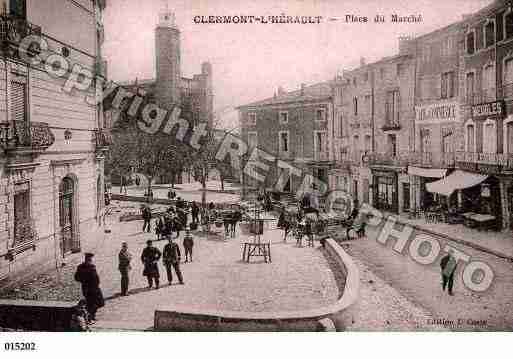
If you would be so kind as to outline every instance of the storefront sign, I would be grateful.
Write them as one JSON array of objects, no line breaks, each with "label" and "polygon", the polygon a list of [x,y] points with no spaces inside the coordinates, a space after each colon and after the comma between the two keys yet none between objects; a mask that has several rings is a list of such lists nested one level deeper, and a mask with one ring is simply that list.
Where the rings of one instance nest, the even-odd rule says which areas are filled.
[{"label": "storefront sign", "polygon": [[480,104],[472,106],[472,115],[473,119],[487,118],[492,116],[503,117],[505,108],[504,103],[501,99],[500,101],[496,101],[487,103]]},{"label": "storefront sign", "polygon": [[394,178],[396,177],[396,173],[392,171],[381,171],[373,170],[372,172],[375,177],[389,177]]},{"label": "storefront sign", "polygon": [[416,123],[437,123],[452,122],[459,121],[459,117],[458,104],[455,102],[445,102],[441,103],[437,103],[428,105],[417,106],[415,107],[416,115]]}]

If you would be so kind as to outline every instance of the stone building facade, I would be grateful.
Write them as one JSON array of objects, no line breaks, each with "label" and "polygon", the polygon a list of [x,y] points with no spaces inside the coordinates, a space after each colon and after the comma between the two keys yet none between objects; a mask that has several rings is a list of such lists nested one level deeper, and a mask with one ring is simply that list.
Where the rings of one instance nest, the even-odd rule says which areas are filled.
[{"label": "stone building facade", "polygon": [[404,193],[409,191],[406,173],[407,160],[412,152],[411,138],[414,96],[414,81],[415,71],[413,50],[406,39],[401,39],[400,52],[395,56],[384,58],[374,63],[366,64],[362,59],[360,67],[351,71],[344,71],[343,75],[333,80],[333,89],[335,108],[334,124],[335,132],[334,158],[338,165],[331,170],[331,186],[349,192],[360,203],[373,203],[378,207],[396,212],[402,209],[404,203],[408,203],[409,198],[403,199]]},{"label": "stone building facade", "polygon": [[[248,145],[250,149],[256,147],[275,157],[274,164],[269,164],[271,168],[268,173],[259,173],[265,177],[265,181],[259,181],[246,174],[244,181],[244,186],[265,188],[282,192],[295,194],[301,187],[304,176],[291,174],[288,166],[300,169],[303,174],[308,174],[328,184],[328,171],[331,165],[332,132],[329,126],[332,122],[333,110],[331,88],[331,84],[327,82],[307,86],[303,84],[299,90],[287,92],[280,87],[274,97],[255,102],[238,107],[241,132],[241,137]],[[276,185],[283,171],[289,172],[289,181]]]},{"label": "stone building facade", "polygon": [[65,80],[50,75],[43,66],[24,63],[14,50],[20,42],[19,34],[39,36],[48,43],[50,51],[63,56],[72,64],[78,64],[99,76],[105,76],[105,69],[100,50],[103,37],[101,13],[106,5],[104,1],[78,0],[72,2],[64,0],[45,1],[31,0],[3,1],[4,14],[0,16],[2,27],[2,55],[0,59],[0,122],[2,153],[0,167],[0,279],[28,271],[37,271],[41,264],[54,263],[58,267],[68,254],[94,247],[92,232],[98,228],[104,204],[103,154],[108,145],[107,135],[102,118],[102,108],[85,102],[85,97],[94,95],[94,89],[68,93],[62,90]]}]

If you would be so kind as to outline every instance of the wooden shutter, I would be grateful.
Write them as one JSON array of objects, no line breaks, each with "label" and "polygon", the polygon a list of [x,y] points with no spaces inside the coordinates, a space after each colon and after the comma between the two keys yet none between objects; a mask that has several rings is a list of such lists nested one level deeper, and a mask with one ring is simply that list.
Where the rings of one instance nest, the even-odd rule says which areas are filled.
[{"label": "wooden shutter", "polygon": [[25,121],[26,119],[27,102],[26,79],[25,77],[12,74],[13,77],[11,81],[11,120],[20,121]]}]

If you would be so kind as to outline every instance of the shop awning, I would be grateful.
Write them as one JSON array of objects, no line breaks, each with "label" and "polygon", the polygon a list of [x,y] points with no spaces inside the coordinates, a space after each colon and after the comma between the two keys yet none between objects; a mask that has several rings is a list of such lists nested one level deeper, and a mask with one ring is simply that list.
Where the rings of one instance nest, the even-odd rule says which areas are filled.
[{"label": "shop awning", "polygon": [[409,166],[408,169],[408,174],[410,175],[414,175],[422,177],[435,178],[440,178],[445,177],[447,170],[447,169],[422,168],[420,168],[422,167]]},{"label": "shop awning", "polygon": [[488,176],[486,175],[477,174],[459,170],[457,170],[448,176],[440,180],[430,183],[426,184],[426,188],[428,192],[437,193],[446,196],[450,196],[455,190],[473,187],[474,186],[486,180]]}]

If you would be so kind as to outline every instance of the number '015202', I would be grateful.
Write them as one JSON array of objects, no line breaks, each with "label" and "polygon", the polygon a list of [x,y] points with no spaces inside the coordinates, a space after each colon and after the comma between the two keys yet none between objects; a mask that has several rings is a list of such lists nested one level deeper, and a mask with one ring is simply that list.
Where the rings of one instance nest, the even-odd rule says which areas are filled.
[{"label": "number '015202'", "polygon": [[36,346],[34,342],[5,342],[4,347],[5,351],[32,351],[36,350]]}]

